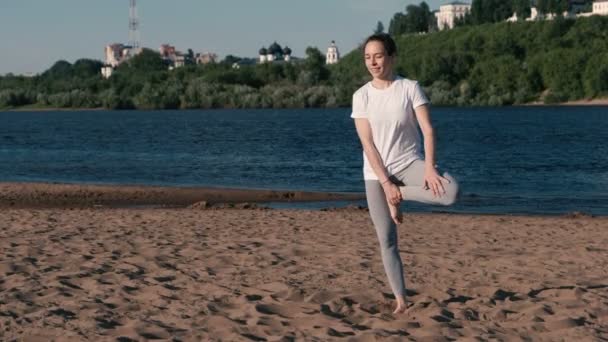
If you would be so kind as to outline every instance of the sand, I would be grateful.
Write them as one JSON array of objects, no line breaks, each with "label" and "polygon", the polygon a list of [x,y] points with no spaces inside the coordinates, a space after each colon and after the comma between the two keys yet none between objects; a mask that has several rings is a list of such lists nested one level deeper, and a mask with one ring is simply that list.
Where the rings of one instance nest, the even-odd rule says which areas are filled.
[{"label": "sand", "polygon": [[571,101],[566,102],[562,103],[562,105],[583,106],[587,105],[592,106],[607,106],[608,104],[608,98],[598,98],[594,99],[587,99]]},{"label": "sand", "polygon": [[234,189],[203,187],[170,187],[131,185],[132,186],[67,184],[55,183],[14,183],[0,182],[0,207],[27,208],[58,208],[123,207],[184,207],[188,206],[221,207],[238,205],[247,207],[251,203],[284,202],[335,201],[351,201],[365,199],[365,195],[361,193],[332,193],[324,192],[286,191],[244,189]]},{"label": "sand", "polygon": [[524,104],[524,106],[608,106],[608,98],[596,98],[592,99],[585,99],[569,101],[551,104],[547,104],[542,101],[535,101],[528,103]]},{"label": "sand", "polygon": [[393,299],[382,266],[375,234],[367,210],[345,209],[322,211],[244,209],[203,209],[199,207],[170,209],[78,208],[4,208],[0,210],[0,340],[51,341],[139,341],[156,339],[178,341],[281,341],[302,340],[411,341],[488,340],[519,341],[599,341],[608,339],[608,218],[596,218],[580,215],[565,217],[538,217],[431,214],[407,214],[398,232],[411,306],[406,314],[392,315]]}]

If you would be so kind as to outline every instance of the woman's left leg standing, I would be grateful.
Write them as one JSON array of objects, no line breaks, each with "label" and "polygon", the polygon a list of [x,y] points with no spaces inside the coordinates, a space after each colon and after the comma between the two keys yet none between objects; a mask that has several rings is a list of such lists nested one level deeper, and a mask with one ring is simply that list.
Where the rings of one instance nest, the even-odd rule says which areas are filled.
[{"label": "woman's left leg standing", "polygon": [[365,184],[367,201],[370,215],[376,231],[380,245],[382,261],[392,290],[396,297],[405,296],[405,284],[403,272],[403,265],[399,253],[397,231],[396,226],[391,217],[384,191],[379,181],[370,180],[366,180]]}]

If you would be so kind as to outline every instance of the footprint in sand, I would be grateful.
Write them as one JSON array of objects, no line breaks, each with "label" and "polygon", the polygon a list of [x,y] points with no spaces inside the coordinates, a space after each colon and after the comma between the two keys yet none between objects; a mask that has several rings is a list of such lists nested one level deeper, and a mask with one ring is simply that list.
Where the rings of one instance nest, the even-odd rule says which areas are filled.
[{"label": "footprint in sand", "polygon": [[115,329],[115,328],[123,325],[124,324],[120,322],[111,318],[112,317],[105,317],[99,316],[101,317],[95,317],[95,321],[97,322],[97,327],[101,328],[102,329]]},{"label": "footprint in sand", "polygon": [[260,303],[255,305],[255,310],[263,314],[272,315],[277,315],[284,318],[289,318],[294,317],[297,312],[297,308],[286,307],[274,304],[268,304]]},{"label": "footprint in sand", "polygon": [[580,326],[584,326],[587,321],[584,317],[574,318],[569,317],[569,318],[560,319],[552,321],[547,321],[544,326],[550,331],[555,331],[555,330],[575,328]]},{"label": "footprint in sand", "polygon": [[310,302],[318,304],[322,304],[335,299],[336,298],[340,296],[337,292],[325,290],[321,290],[316,292],[305,298],[305,302]]},{"label": "footprint in sand", "polygon": [[320,312],[326,315],[327,316],[334,318],[341,319],[345,317],[345,315],[331,309],[329,305],[325,304],[321,304],[320,308]]},{"label": "footprint in sand", "polygon": [[136,333],[141,337],[145,339],[155,340],[162,339],[168,339],[172,336],[166,331],[158,327],[144,326],[146,327],[140,327],[135,329]]},{"label": "footprint in sand", "polygon": [[135,286],[123,285],[122,288],[122,290],[126,292],[130,295],[134,292],[140,289],[138,288],[140,287]]},{"label": "footprint in sand", "polygon": [[245,296],[248,301],[257,301],[262,299],[263,297],[261,295],[251,294],[252,295],[247,295]]},{"label": "footprint in sand", "polygon": [[121,336],[116,339],[117,342],[137,342],[137,340],[127,337],[123,336],[122,336]]},{"label": "footprint in sand", "polygon": [[62,317],[66,320],[72,320],[77,318],[77,316],[74,312],[61,308],[57,308],[59,309],[56,309],[49,311],[50,314]]},{"label": "footprint in sand", "polygon": [[154,277],[155,280],[159,282],[168,282],[172,281],[176,279],[176,277],[172,275],[168,275],[166,276],[162,276]]},{"label": "footprint in sand", "polygon": [[338,331],[332,328],[328,328],[327,331],[327,335],[334,337],[341,337],[354,336],[355,334],[354,332],[350,331]]}]

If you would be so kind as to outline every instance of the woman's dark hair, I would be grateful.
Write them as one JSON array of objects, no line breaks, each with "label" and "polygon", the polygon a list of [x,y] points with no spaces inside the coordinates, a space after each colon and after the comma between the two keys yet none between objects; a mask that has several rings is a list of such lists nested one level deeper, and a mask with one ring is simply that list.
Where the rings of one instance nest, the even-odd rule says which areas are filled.
[{"label": "woman's dark hair", "polygon": [[363,45],[363,51],[368,43],[373,41],[377,41],[382,43],[386,52],[388,56],[392,56],[396,55],[397,51],[396,43],[389,34],[383,33],[377,33],[379,34],[374,34],[368,37]]}]

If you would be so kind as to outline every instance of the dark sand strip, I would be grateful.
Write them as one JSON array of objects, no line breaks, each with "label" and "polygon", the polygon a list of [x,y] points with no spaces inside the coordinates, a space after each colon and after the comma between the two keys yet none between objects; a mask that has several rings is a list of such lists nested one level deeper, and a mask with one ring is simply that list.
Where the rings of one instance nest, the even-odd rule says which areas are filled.
[{"label": "dark sand strip", "polygon": [[33,183],[0,183],[0,207],[35,208],[93,207],[98,206],[116,207],[147,206],[182,207],[192,205],[199,202],[232,204],[248,202],[253,203],[269,202],[340,201],[360,200],[366,197],[361,193],[341,193],[268,190],[216,188],[200,187],[169,187],[147,186],[104,185]]}]

